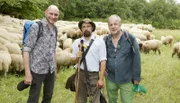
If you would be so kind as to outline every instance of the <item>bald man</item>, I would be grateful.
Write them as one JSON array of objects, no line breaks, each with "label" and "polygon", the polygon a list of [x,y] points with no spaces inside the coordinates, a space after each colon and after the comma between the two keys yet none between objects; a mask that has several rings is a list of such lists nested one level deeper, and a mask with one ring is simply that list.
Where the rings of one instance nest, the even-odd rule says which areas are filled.
[{"label": "bald man", "polygon": [[53,24],[58,20],[59,14],[59,9],[54,5],[50,5],[45,11],[45,16],[46,17],[41,20],[42,28],[43,29],[40,37],[38,37],[38,33],[40,26],[36,23],[35,23],[31,26],[30,33],[29,33],[27,41],[24,46],[23,51],[24,62],[25,70],[25,77],[24,84],[26,85],[30,85],[29,97],[28,98],[27,103],[38,103],[41,89],[42,83],[44,84],[43,89],[43,96],[42,103],[50,103],[53,94],[54,84],[56,73],[56,59],[55,55],[56,55],[55,49],[56,51],[56,47],[57,35],[56,37],[57,30],[56,26]]}]

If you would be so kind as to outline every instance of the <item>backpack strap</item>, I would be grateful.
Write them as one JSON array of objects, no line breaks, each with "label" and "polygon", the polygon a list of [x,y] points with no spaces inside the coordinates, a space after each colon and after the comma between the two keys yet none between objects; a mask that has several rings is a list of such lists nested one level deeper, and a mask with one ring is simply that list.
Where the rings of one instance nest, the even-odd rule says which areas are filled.
[{"label": "backpack strap", "polygon": [[43,26],[41,21],[37,21],[36,23],[37,23],[39,27],[38,34],[36,42],[37,42],[39,38],[43,33]]},{"label": "backpack strap", "polygon": [[109,33],[106,37],[105,35],[103,39],[105,41],[106,49],[107,47],[107,42],[109,38],[109,34],[110,35]]},{"label": "backpack strap", "polygon": [[[41,21],[39,21],[35,22],[39,25],[39,29],[37,38],[36,43],[38,41],[39,37],[43,35],[43,25]],[[57,35],[58,31],[56,26],[53,27],[55,27],[55,31],[56,43],[57,41],[57,37],[58,33]],[[55,44],[55,46],[56,46],[56,45]]]},{"label": "backpack strap", "polygon": [[58,34],[57,35],[58,31],[56,26],[54,26],[55,28],[55,30],[56,38]]},{"label": "backpack strap", "polygon": [[129,36],[129,33],[125,31],[124,30],[124,34],[126,38],[126,41],[127,39],[130,44],[134,53],[135,53],[135,49],[132,41]]}]

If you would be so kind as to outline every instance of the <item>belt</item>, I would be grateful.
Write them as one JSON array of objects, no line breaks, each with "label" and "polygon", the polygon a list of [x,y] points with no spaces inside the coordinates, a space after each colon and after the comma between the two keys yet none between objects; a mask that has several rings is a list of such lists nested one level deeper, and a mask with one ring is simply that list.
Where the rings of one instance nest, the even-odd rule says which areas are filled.
[{"label": "belt", "polygon": [[[97,71],[88,71],[88,73],[100,73]],[[85,70],[81,69],[80,70],[80,71],[85,72]]]}]

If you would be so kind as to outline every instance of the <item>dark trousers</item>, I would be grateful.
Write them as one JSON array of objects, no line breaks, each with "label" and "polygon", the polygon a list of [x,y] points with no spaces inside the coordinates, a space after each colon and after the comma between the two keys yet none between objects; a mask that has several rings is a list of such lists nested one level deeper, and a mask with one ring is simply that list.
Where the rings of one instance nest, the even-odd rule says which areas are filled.
[{"label": "dark trousers", "polygon": [[43,92],[43,96],[42,103],[51,103],[52,93],[53,95],[54,83],[55,79],[55,75],[54,71],[51,75],[51,73],[45,74],[38,74],[31,72],[33,79],[33,83],[30,88],[29,95],[29,97],[27,103],[38,103],[40,94],[41,86],[42,88],[42,83],[44,83]]}]

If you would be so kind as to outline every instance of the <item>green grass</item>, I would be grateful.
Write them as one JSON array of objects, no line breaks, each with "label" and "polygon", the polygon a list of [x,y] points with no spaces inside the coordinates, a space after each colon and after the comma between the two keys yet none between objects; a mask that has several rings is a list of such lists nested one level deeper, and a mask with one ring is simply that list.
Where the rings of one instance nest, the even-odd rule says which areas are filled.
[{"label": "green grass", "polygon": [[[180,103],[180,59],[175,55],[173,58],[171,57],[172,53],[172,46],[167,45],[167,46],[163,45],[161,48],[161,54],[160,56],[157,52],[155,55],[152,51],[148,54],[141,53],[142,73],[142,81],[139,83],[148,89],[146,94],[140,93],[135,93],[134,103]],[[0,98],[0,103],[25,103],[27,99],[28,95],[29,88],[23,91],[19,92],[16,88],[18,82],[24,79],[24,74],[19,77],[14,76],[14,74],[8,74],[8,78],[4,79],[2,74],[1,76],[0,74],[0,91],[1,89]],[[65,89],[65,84],[66,80],[74,71],[71,66],[71,68],[62,68],[59,72],[57,76],[57,79],[55,83],[55,87],[53,96],[52,103],[73,103],[74,101],[75,93]],[[175,38],[175,42],[180,39],[180,30],[154,30],[153,33],[156,37],[159,40],[161,35],[171,35]],[[103,91],[106,96],[106,93],[105,88]],[[41,102],[42,94],[42,90],[40,100]]]}]

